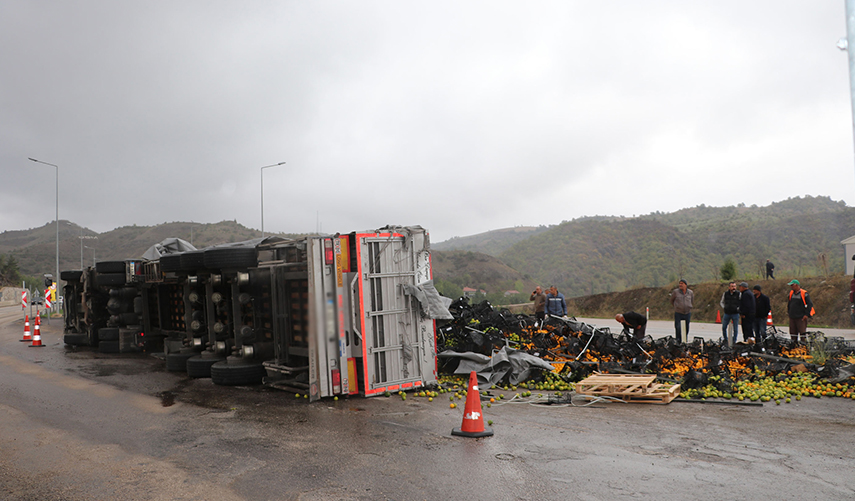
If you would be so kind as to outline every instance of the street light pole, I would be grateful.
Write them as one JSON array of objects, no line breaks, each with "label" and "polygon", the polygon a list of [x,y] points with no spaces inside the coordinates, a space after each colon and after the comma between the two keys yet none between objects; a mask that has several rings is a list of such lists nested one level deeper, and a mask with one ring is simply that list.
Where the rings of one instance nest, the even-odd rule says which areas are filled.
[{"label": "street light pole", "polygon": [[80,254],[80,265],[82,271],[83,269],[83,247],[84,249],[83,240],[86,239],[96,239],[99,237],[95,236],[82,236],[82,235],[78,237],[80,240],[81,245]]},{"label": "street light pole", "polygon": [[[59,229],[58,206],[58,166],[50,163],[41,161],[30,157],[28,159],[34,162],[54,167],[56,172],[56,246],[56,272],[55,281],[57,285],[57,289],[59,288],[60,273],[59,270]],[[57,290],[57,296],[60,291]]]},{"label": "street light pole", "polygon": [[87,246],[83,246],[87,249],[93,250],[93,267],[94,267],[96,263],[95,258],[95,248],[94,248]]},{"label": "street light pole", "polygon": [[264,228],[264,212],[263,195],[264,191],[263,186],[263,170],[269,168],[279,166],[284,164],[287,162],[282,162],[266,166],[260,168],[261,176],[261,221],[262,239],[265,235]]}]

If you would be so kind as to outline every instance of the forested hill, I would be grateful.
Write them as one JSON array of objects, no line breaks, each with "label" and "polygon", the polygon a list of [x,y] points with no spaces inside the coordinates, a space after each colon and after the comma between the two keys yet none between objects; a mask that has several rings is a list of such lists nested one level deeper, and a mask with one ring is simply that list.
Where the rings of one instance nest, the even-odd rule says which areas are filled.
[{"label": "forested hill", "polygon": [[[739,279],[760,278],[767,257],[775,263],[777,276],[812,276],[843,273],[844,267],[843,247],[839,242],[855,234],[855,209],[825,197],[807,197],[790,199],[763,207],[729,207],[719,208],[700,206],[667,214],[657,213],[634,218],[582,218],[551,227],[510,245],[497,255],[504,263],[541,284],[555,283],[568,297],[640,287],[658,287],[674,282],[682,277],[693,283],[718,279],[721,266],[729,258],[735,262]],[[489,232],[490,238],[497,239],[502,233]]]},{"label": "forested hill", "polygon": [[[93,256],[98,261],[138,258],[151,246],[169,237],[177,237],[193,243],[198,249],[216,244],[247,240],[261,236],[260,231],[245,227],[234,221],[224,221],[217,223],[174,222],[151,226],[124,226],[101,234],[61,219],[59,226],[60,270],[79,269],[82,259],[86,267],[93,263]],[[44,273],[55,273],[56,263],[56,225],[52,222],[40,227],[24,230],[3,231],[0,235],[0,256],[6,255],[14,259],[23,275],[30,276],[39,276]],[[277,234],[286,237],[294,235]]]},{"label": "forested hill", "polygon": [[432,248],[441,251],[457,250],[464,251],[471,251],[496,256],[514,244],[527,239],[548,229],[546,226],[520,226],[516,227],[495,230],[475,235],[463,237],[457,237],[441,242],[432,244]]}]

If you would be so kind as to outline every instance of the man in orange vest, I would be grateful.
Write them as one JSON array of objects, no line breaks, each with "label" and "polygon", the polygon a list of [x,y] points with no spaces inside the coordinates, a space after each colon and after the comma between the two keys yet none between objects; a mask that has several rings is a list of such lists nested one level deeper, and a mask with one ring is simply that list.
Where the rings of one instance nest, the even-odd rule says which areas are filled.
[{"label": "man in orange vest", "polygon": [[791,340],[799,341],[800,335],[804,341],[807,341],[806,333],[808,320],[815,312],[811,299],[807,291],[801,289],[799,281],[794,279],[788,283],[791,287],[788,297],[787,309],[790,323],[789,328]]}]

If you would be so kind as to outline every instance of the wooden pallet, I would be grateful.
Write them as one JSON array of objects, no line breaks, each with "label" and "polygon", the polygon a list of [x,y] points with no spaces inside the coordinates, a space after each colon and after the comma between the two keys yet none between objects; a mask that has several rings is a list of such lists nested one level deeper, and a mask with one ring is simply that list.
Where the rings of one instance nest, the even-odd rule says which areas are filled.
[{"label": "wooden pallet", "polygon": [[647,403],[668,404],[680,394],[680,384],[666,385],[654,383],[656,375],[632,375],[595,373],[576,384],[576,393],[585,395],[600,396],[608,396],[621,399],[631,403]]}]

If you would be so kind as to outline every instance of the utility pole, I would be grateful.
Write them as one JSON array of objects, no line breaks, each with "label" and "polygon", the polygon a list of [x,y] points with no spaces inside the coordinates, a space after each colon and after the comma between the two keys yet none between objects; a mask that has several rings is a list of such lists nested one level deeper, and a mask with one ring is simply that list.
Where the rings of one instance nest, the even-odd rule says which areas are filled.
[{"label": "utility pole", "polygon": [[[836,44],[839,49],[847,51],[849,68],[850,94],[850,102],[852,109],[853,139],[855,140],[855,54],[853,50],[849,50],[849,40],[855,42],[855,0],[845,0],[846,24],[847,35],[845,39],[842,39]],[[855,141],[852,146],[855,147]]]}]

